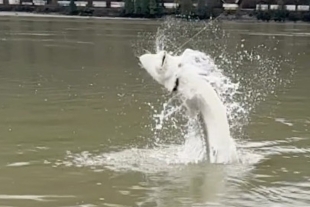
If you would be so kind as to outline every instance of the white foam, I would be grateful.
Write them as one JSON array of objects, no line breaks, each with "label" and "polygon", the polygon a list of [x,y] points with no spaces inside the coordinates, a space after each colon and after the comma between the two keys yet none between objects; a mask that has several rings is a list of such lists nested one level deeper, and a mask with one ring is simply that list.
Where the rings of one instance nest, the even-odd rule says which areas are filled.
[{"label": "white foam", "polygon": [[9,164],[6,166],[11,167],[17,167],[30,165],[30,162],[16,162],[14,163]]},{"label": "white foam", "polygon": [[288,122],[285,118],[275,118],[275,121],[279,122],[288,126],[293,126],[293,123]]},{"label": "white foam", "polygon": [[0,200],[25,200],[42,201],[47,201],[47,198],[71,198],[75,196],[67,195],[10,195],[0,194]]}]

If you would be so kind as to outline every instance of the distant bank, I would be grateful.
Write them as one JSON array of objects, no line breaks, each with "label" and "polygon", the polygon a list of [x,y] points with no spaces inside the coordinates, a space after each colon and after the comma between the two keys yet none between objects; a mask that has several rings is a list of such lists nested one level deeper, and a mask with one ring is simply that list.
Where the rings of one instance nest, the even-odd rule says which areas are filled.
[{"label": "distant bank", "polygon": [[127,20],[131,19],[140,20],[148,20],[145,18],[130,18],[126,17],[110,16],[88,16],[72,15],[59,13],[53,12],[54,13],[38,12],[25,12],[7,11],[0,11],[0,17],[6,17],[4,16],[13,17],[32,17],[51,18],[59,18],[78,19],[116,19]]},{"label": "distant bank", "polygon": [[[39,6],[28,5],[6,6],[0,5],[0,16],[32,17],[66,18],[98,19],[121,19],[125,20],[134,19],[138,20],[157,19],[161,19],[162,17],[169,16],[191,20],[197,20],[210,19],[210,15],[200,16],[194,13],[190,15],[181,15],[176,9],[166,8],[159,14],[149,15],[138,15],[127,13],[122,7],[112,8],[98,8],[80,7],[70,8],[70,6]],[[233,13],[218,9],[213,14],[213,18],[217,16],[219,20],[224,21],[249,22],[269,22],[273,21],[278,22],[286,22],[305,23],[310,22],[310,12],[289,12],[284,10],[266,11],[240,11],[237,13]]]}]

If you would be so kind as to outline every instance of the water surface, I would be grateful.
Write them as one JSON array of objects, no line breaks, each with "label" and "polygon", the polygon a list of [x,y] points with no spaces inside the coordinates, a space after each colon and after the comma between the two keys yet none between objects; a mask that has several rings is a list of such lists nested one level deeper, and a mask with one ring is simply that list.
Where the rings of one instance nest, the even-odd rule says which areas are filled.
[{"label": "water surface", "polygon": [[[295,73],[287,87],[273,87],[277,95],[267,94],[249,115],[250,122],[243,126],[243,134],[237,137],[252,162],[238,166],[220,166],[203,163],[193,164],[162,164],[156,150],[147,150],[147,146],[154,149],[153,110],[149,103],[159,110],[167,97],[164,91],[139,67],[135,56],[137,45],[151,50],[150,46],[137,42],[140,32],[156,33],[157,22],[139,21],[23,18],[1,17],[0,22],[1,28],[0,37],[0,206],[28,207],[77,206],[170,206],[262,206],[309,206],[310,173],[310,111],[309,80],[310,25],[226,23],[221,24],[220,28],[230,34],[224,42],[218,41],[220,47],[226,46],[228,53],[233,55],[238,51],[252,48],[265,43],[270,49],[261,55],[279,57],[279,63],[289,62],[281,65],[281,73],[273,78],[287,75],[294,68]],[[246,77],[244,89],[253,90],[258,89],[263,93],[268,92],[271,81],[265,84],[268,76],[263,74],[251,78],[259,66],[250,62],[235,69],[239,77]],[[174,154],[178,144],[185,140],[181,137],[171,135],[163,138],[162,142],[170,147],[161,161]],[[218,49],[210,47],[207,52],[219,58]],[[204,40],[199,39],[200,44],[211,45],[209,37]],[[110,153],[113,163],[101,154]]]}]

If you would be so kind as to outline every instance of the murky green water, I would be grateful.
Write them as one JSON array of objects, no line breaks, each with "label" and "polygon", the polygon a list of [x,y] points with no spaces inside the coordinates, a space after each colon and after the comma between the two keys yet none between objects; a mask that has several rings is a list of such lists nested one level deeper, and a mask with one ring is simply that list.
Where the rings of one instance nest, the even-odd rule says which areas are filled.
[{"label": "murky green water", "polygon": [[[245,49],[264,43],[272,48],[266,56],[281,56],[279,63],[289,59],[291,63],[283,64],[283,74],[293,68],[297,71],[290,81],[289,87],[276,87],[277,96],[268,95],[265,100],[256,106],[256,111],[250,114],[251,122],[244,127],[245,135],[239,138],[245,144],[241,145],[252,153],[261,156],[259,160],[234,168],[230,166],[211,166],[204,163],[187,165],[183,164],[162,166],[155,162],[141,159],[141,163],[129,155],[142,156],[148,153],[155,153],[151,150],[119,154],[114,166],[107,167],[104,161],[100,162],[102,153],[121,152],[135,148],[144,148],[152,142],[152,112],[147,102],[159,107],[164,93],[138,65],[132,45],[137,39],[140,31],[156,32],[157,25],[153,22],[143,21],[60,19],[27,18],[29,19],[2,17],[0,23],[0,206],[27,207],[81,206],[85,207],[98,206],[162,206],[166,207],[193,206],[262,206],[309,206],[310,176],[310,94],[309,90],[310,84],[310,25],[278,24],[248,24],[226,23],[220,26],[231,35],[225,44],[229,44],[227,50],[231,55],[237,51],[233,46],[245,41]],[[250,63],[238,69],[238,73],[249,76],[249,70],[255,72],[257,66]],[[254,78],[250,90],[265,87],[262,75]],[[125,167],[126,163],[133,168]]]}]

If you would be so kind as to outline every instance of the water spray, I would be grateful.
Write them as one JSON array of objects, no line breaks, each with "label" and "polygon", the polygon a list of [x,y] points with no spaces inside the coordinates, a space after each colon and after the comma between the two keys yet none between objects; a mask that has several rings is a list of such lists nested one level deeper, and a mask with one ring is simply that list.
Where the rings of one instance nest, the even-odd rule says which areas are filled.
[{"label": "water spray", "polygon": [[175,54],[186,45],[186,44],[192,40],[205,30],[207,29],[209,25],[212,25],[212,22],[218,19],[220,19],[218,18],[222,15],[220,15],[214,19],[211,18],[213,17],[211,17],[209,22],[205,23],[205,26],[192,37],[190,38],[186,41],[173,52],[173,54]]}]

